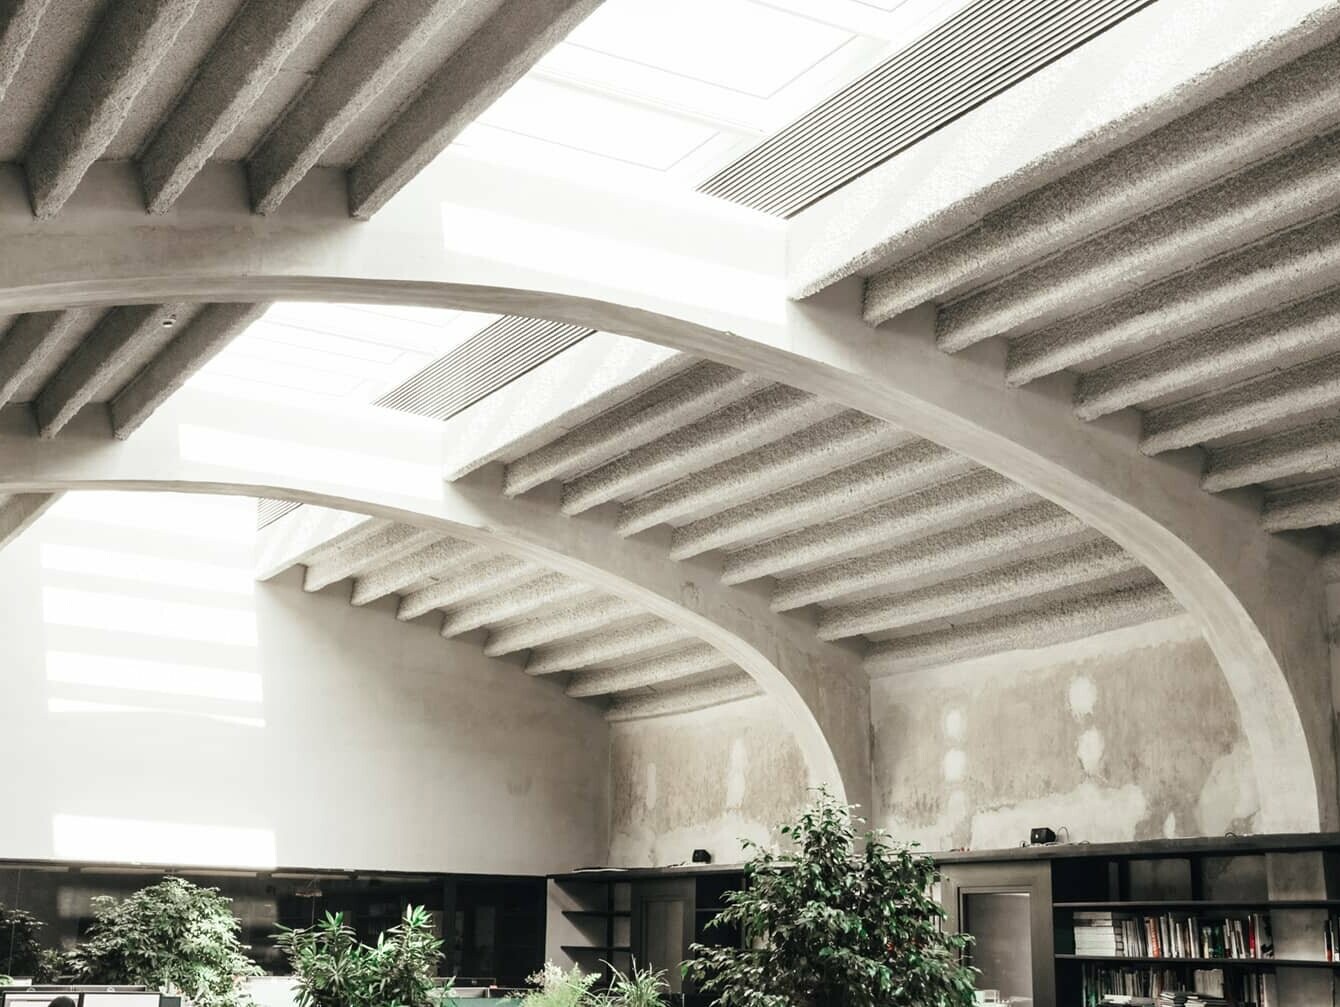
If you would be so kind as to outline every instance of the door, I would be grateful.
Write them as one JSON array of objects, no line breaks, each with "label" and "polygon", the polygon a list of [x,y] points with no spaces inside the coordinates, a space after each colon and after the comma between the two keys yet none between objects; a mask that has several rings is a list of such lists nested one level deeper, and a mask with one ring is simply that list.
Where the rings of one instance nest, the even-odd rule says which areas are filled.
[{"label": "door", "polygon": [[686,959],[693,932],[694,882],[690,878],[635,883],[632,893],[632,952],[637,965],[665,971],[671,993],[682,993],[681,963]]},{"label": "door", "polygon": [[1022,1007],[1056,1007],[1052,914],[1051,876],[1048,863],[946,864],[942,869],[942,900],[947,916],[947,926],[956,932],[970,934],[975,940],[965,960],[979,970],[977,989],[996,991],[1000,1001]]}]

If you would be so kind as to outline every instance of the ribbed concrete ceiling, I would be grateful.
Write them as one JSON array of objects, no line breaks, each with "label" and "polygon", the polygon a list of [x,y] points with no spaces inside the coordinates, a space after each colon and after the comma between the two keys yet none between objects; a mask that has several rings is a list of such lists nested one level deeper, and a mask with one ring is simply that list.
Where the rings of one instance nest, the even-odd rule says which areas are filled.
[{"label": "ribbed concrete ceiling", "polygon": [[[566,690],[573,697],[609,697],[608,719],[625,720],[695,709],[760,693],[753,680],[712,648],[638,606],[546,568],[476,544],[395,523],[368,519],[309,548],[289,555],[262,574],[268,578],[300,564],[304,569],[303,588],[312,592],[351,579],[350,603],[359,606],[397,595],[396,618],[406,621],[441,612],[441,634],[448,639],[475,632],[489,657],[522,656],[528,675],[567,675]],[[273,526],[265,532],[272,537],[285,535],[286,528]],[[282,520],[312,519],[312,507],[307,514]]]},{"label": "ribbed concrete ceiling", "polygon": [[0,160],[22,164],[34,213],[43,218],[57,214],[93,164],[100,160],[134,160],[149,211],[166,213],[209,160],[244,161],[254,210],[272,213],[310,170],[319,165],[347,169],[351,214],[363,218],[376,211],[500,94],[599,4],[597,0],[15,0],[0,7]]},{"label": "ribbed concrete ceiling", "polygon": [[265,312],[266,303],[175,303],[80,309],[26,314],[8,319],[0,339],[0,409],[11,403],[29,403],[41,438],[55,437],[82,407],[91,403],[107,403],[114,435],[126,438],[193,373],[215,353]]},{"label": "ribbed concrete ceiling", "polygon": [[656,370],[664,379],[648,389],[642,380],[629,380],[625,396],[606,396],[602,411],[573,427],[561,418],[521,439],[525,449],[488,458],[506,462],[504,494],[518,495],[550,482],[562,483],[562,511],[572,517],[605,505],[618,506],[617,531],[626,537],[668,524],[670,560],[687,560],[715,550],[723,553],[722,578],[732,586],[770,580],[773,609],[781,613],[818,605],[817,632],[825,640],[859,639],[871,674],[912,670],[1003,650],[1058,642],[1171,614],[1179,609],[1167,590],[1138,562],[1065,511],[967,459],[892,426],[783,385],[767,383],[731,368],[682,356]]},{"label": "ribbed concrete ceiling", "polygon": [[1275,532],[1340,525],[1340,128],[1340,44],[1330,43],[1098,160],[1079,167],[986,216],[977,225],[927,248],[910,242],[867,283],[865,317],[875,325],[928,300],[938,304],[937,343],[952,354],[993,338],[1008,342],[1006,379],[1023,387],[1065,370],[1076,374],[1075,411],[1090,422],[1130,406],[1142,412],[1141,450],[1152,456],[1195,446],[1204,452],[1203,489],[1216,493],[1252,486],[1262,491],[1262,525]]}]

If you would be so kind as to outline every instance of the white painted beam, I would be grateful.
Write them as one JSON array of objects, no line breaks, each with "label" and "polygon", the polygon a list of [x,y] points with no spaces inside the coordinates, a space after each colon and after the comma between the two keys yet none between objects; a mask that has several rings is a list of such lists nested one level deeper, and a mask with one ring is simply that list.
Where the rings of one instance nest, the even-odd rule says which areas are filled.
[{"label": "white painted beam", "polygon": [[229,303],[207,305],[109,403],[113,434],[120,439],[128,437],[172,394],[228,344],[262,316],[269,307],[269,303]]},{"label": "white painted beam", "polygon": [[1340,290],[1289,306],[1280,311],[1208,331],[1080,375],[1075,392],[1076,415],[1088,421],[1127,407],[1179,393],[1187,393],[1207,384],[1231,381],[1235,375],[1264,370],[1320,351],[1340,349]]},{"label": "white painted beam", "polygon": [[9,403],[18,391],[44,363],[75,327],[86,324],[96,309],[73,309],[64,311],[37,312],[22,315],[13,321],[0,340],[0,408]]},{"label": "white painted beam", "polygon": [[298,182],[315,166],[323,153],[342,134],[372,100],[421,53],[426,42],[464,6],[461,0],[381,0],[371,5],[318,70],[306,90],[287,110],[246,162],[253,209],[260,214],[272,214]]},{"label": "white painted beam", "polygon": [[1154,582],[1056,603],[1029,611],[1000,616],[947,629],[902,637],[881,643],[866,656],[865,666],[873,677],[946,665],[986,654],[1039,647],[1060,643],[1177,614],[1182,609],[1162,584]]},{"label": "white painted beam", "polygon": [[567,695],[575,697],[591,697],[653,686],[689,676],[731,667],[731,662],[718,651],[706,644],[695,644],[689,648],[621,667],[574,673],[566,688]]},{"label": "white painted beam", "polygon": [[596,592],[590,585],[560,573],[542,572],[537,566],[531,573],[530,578],[515,584],[506,584],[501,589],[490,591],[463,604],[450,608],[443,621],[440,633],[445,637],[452,637],[475,629],[525,617],[554,606],[590,597]]},{"label": "white painted beam", "polygon": [[979,468],[974,462],[922,439],[906,446],[849,467],[675,529],[670,549],[671,558],[684,559],[715,549],[744,545],[862,510],[937,483],[956,478]]},{"label": "white painted beam", "polygon": [[51,506],[61,497],[61,493],[24,493],[26,494],[0,495],[0,550],[20,535],[29,527]]},{"label": "white painted beam", "polygon": [[491,633],[484,646],[484,654],[494,657],[553,644],[558,641],[608,628],[646,614],[645,609],[633,602],[612,596],[599,597],[512,625],[497,628]]},{"label": "white painted beam", "polygon": [[900,546],[777,581],[771,604],[774,611],[784,611],[867,592],[886,591],[900,586],[907,590],[924,583],[996,567],[1033,555],[1059,550],[1094,537],[1094,533],[1075,517],[1051,504],[1044,503],[993,518],[961,530],[942,533]]},{"label": "white painted beam", "polygon": [[393,563],[406,556],[431,546],[442,537],[439,533],[427,531],[407,525],[393,524],[313,562],[307,565],[303,585],[304,591],[315,592],[337,582]]},{"label": "white painted beam", "polygon": [[335,0],[249,0],[229,24],[197,70],[192,81],[137,161],[149,213],[165,213],[257,102],[295,48],[320,21]]},{"label": "white painted beam", "polygon": [[1319,408],[1340,404],[1340,353],[1236,385],[1222,392],[1147,411],[1144,416],[1140,451],[1152,455],[1247,431]]},{"label": "white painted beam", "polygon": [[544,574],[544,570],[535,564],[509,556],[500,555],[471,566],[459,568],[455,577],[445,577],[439,581],[403,597],[397,612],[397,618],[405,622],[435,610],[451,608],[472,599],[506,591],[536,579]]},{"label": "white painted beam", "polygon": [[363,220],[370,217],[450,144],[455,137],[600,4],[600,0],[504,0],[491,16],[456,50],[349,171],[350,213]]},{"label": "white painted beam", "polygon": [[1014,482],[986,469],[930,487],[837,521],[827,522],[731,552],[726,557],[722,574],[724,582],[732,585],[832,562],[956,528],[1039,501],[1036,496]]},{"label": "white painted beam", "polygon": [[614,499],[646,491],[673,481],[696,468],[705,467],[745,453],[842,411],[839,407],[806,393],[784,386],[773,386],[739,401],[703,419],[673,431],[564,485],[561,510],[572,516]]},{"label": "white painted beam", "polygon": [[891,425],[860,413],[846,412],[798,433],[693,474],[623,506],[617,525],[620,535],[631,535],[659,524],[697,520],[798,483],[804,482],[894,448],[913,438]]},{"label": "white painted beam", "polygon": [[0,101],[3,101],[7,89],[23,61],[29,45],[36,33],[50,0],[5,0],[0,6]]},{"label": "white painted beam", "polygon": [[507,465],[503,492],[511,497],[551,480],[567,480],[600,466],[623,452],[638,448],[680,427],[696,421],[757,391],[767,383],[733,368],[701,362],[690,369],[592,419]]},{"label": "white painted beam", "polygon": [[1340,217],[1332,216],[1220,259],[1193,272],[1168,279],[1097,310],[1068,319],[1010,343],[1006,368],[1006,382],[1014,387],[1114,352],[1133,352],[1150,340],[1180,338],[1264,312],[1279,304],[1319,294],[1333,286],[1340,266]]},{"label": "white painted beam", "polygon": [[34,404],[40,437],[52,438],[124,368],[144,346],[160,339],[165,326],[190,317],[194,308],[185,304],[140,305],[112,308],[42,389]]},{"label": "white painted beam", "polygon": [[1208,491],[1216,492],[1293,476],[1318,474],[1340,470],[1340,419],[1332,418],[1313,425],[1287,431],[1251,442],[1208,451],[1201,487]]},{"label": "white painted beam", "polygon": [[824,609],[819,616],[818,634],[821,639],[833,640],[911,626],[919,623],[952,618],[996,605],[1082,586],[1144,569],[1140,564],[1112,542],[1102,539],[1054,554],[944,582],[915,591]]},{"label": "white painted beam", "polygon": [[361,606],[392,594],[399,594],[409,587],[424,580],[430,581],[462,566],[476,563],[488,556],[488,550],[474,543],[448,538],[443,538],[386,564],[366,569],[355,577],[350,604]]},{"label": "white painted beam", "polygon": [[526,667],[526,673],[536,675],[579,670],[611,662],[626,661],[692,639],[683,630],[656,617],[649,617],[644,620],[575,640],[561,643],[533,651]]},{"label": "white painted beam", "polygon": [[23,160],[35,216],[48,219],[60,210],[93,163],[101,156],[128,118],[137,95],[149,80],[196,7],[199,0],[119,0],[108,7],[62,91],[27,146]]},{"label": "white painted beam", "polygon": [[762,693],[756,682],[741,672],[725,675],[708,681],[644,695],[620,698],[614,702],[606,712],[606,719],[614,723],[695,711],[758,696]]},{"label": "white painted beam", "polygon": [[1014,337],[1032,332],[1072,315],[1091,310],[1219,255],[1230,253],[1286,229],[1303,224],[1340,207],[1340,191],[1333,182],[1340,169],[1340,133],[1330,133],[1117,229],[1107,231],[982,291],[957,299],[940,310],[937,325],[937,346],[952,353],[992,337]]}]

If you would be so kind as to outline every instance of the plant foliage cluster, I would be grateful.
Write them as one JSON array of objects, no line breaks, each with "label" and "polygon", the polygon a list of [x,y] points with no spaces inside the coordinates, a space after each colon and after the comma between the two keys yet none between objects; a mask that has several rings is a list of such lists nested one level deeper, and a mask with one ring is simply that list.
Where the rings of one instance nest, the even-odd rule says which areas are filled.
[{"label": "plant foliage cluster", "polygon": [[527,979],[537,988],[526,995],[521,1007],[665,1007],[669,986],[664,971],[638,967],[635,961],[627,973],[610,965],[611,979],[606,989],[596,989],[600,977],[598,973],[584,973],[575,965],[568,972],[548,961],[543,969]]},{"label": "plant foliage cluster", "polygon": [[313,927],[297,929],[282,928],[276,942],[290,960],[297,982],[299,1007],[431,1007],[449,992],[449,988],[435,983],[443,942],[434,935],[431,917],[424,907],[409,906],[398,925],[380,935],[375,946],[361,943],[342,913],[329,913]]},{"label": "plant foliage cluster", "polygon": [[930,892],[938,874],[933,861],[893,842],[879,829],[858,835],[855,812],[822,789],[815,803],[781,831],[793,850],[779,855],[753,843],[744,889],[727,894],[727,907],[713,919],[713,926],[736,928],[743,934],[742,947],[693,946],[695,957],[684,966],[685,975],[716,996],[719,1007],[967,1007],[974,1003],[974,972],[959,963],[970,938],[942,930],[943,911]]},{"label": "plant foliage cluster", "polygon": [[181,878],[167,877],[162,882],[145,888],[122,900],[102,895],[91,900],[95,922],[81,945],[67,956],[67,967],[79,981],[100,984],[140,984],[166,991],[178,991],[196,1007],[244,1007],[246,1000],[240,981],[262,971],[247,958],[239,938],[240,924],[231,911],[231,902],[215,888],[203,888]]},{"label": "plant foliage cluster", "polygon": [[30,977],[40,983],[54,981],[61,968],[61,957],[58,951],[43,948],[37,932],[45,925],[29,912],[19,909],[11,909],[0,903],[0,978],[19,976]]}]

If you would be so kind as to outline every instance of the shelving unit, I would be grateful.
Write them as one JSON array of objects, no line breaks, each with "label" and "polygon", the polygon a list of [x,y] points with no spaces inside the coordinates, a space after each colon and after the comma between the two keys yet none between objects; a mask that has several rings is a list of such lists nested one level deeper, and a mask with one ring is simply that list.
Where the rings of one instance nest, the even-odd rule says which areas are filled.
[{"label": "shelving unit", "polygon": [[587,972],[596,971],[605,974],[608,964],[625,971],[631,966],[633,950],[631,944],[632,887],[623,877],[605,872],[579,872],[551,880],[551,903],[557,899],[564,907],[558,911],[565,924],[557,945],[560,951]]},{"label": "shelving unit", "polygon": [[[1270,1007],[1304,1007],[1333,1002],[1340,960],[1328,961],[1323,928],[1340,920],[1340,835],[1322,834],[1049,846],[996,851],[953,852],[936,856],[944,875],[945,907],[953,923],[972,931],[964,898],[991,892],[1028,894],[1031,925],[1018,929],[1016,959],[1030,961],[1035,1007],[1093,1007],[1103,983],[1148,981],[1151,993],[1163,982],[1190,989],[1198,978],[1203,983],[1223,982],[1226,996],[1231,988],[1241,1003],[1252,1004],[1265,997]],[[1192,942],[1193,951],[1219,946],[1225,924],[1248,924],[1254,915],[1273,941],[1273,957],[1247,957],[1085,953],[1076,949],[1075,914],[1110,913],[1116,922],[1137,920],[1143,937],[1145,918],[1164,919],[1187,928]],[[996,961],[1010,959],[996,947]]]}]

